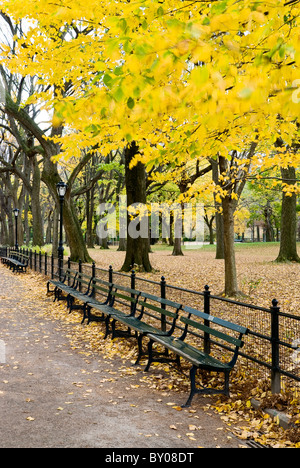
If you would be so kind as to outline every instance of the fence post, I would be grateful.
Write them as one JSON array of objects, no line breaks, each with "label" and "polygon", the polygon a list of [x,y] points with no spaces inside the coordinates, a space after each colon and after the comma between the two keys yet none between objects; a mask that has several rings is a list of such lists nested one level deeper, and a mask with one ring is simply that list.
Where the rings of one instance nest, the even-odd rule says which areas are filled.
[{"label": "fence post", "polygon": [[54,255],[52,252],[51,259],[51,279],[54,279]]},{"label": "fence post", "polygon": [[281,384],[280,363],[279,340],[279,315],[280,309],[278,306],[278,301],[274,298],[272,302],[271,313],[271,333],[272,355],[272,360],[271,383],[271,388],[272,394],[276,394],[281,392]]},{"label": "fence post", "polygon": [[48,261],[48,257],[47,252],[45,252],[44,257],[45,264],[44,265],[45,269],[44,267],[45,276],[47,276],[47,268],[48,264],[47,266]]},{"label": "fence post", "polygon": [[96,272],[96,264],[94,261],[92,264],[92,279],[93,277],[92,284],[92,293],[91,295],[94,299],[95,297],[96,290],[95,288]]},{"label": "fence post", "polygon": [[[71,268],[71,262],[70,257],[68,257],[67,264],[67,269],[70,270]],[[70,286],[70,274],[68,277],[68,286]]]},{"label": "fence post", "polygon": [[[160,284],[161,290],[161,297],[162,299],[166,299],[166,281],[164,275],[163,277],[162,275]],[[166,330],[166,316],[165,314],[161,314],[161,328],[164,333]],[[166,308],[166,304],[161,304],[161,308],[164,309]]]},{"label": "fence post", "polygon": [[[135,270],[132,270],[131,275],[131,289],[134,290],[135,290],[135,281],[136,279]],[[131,312],[133,312],[134,308],[134,304],[135,303],[131,302]],[[134,300],[135,295],[134,293],[131,293],[131,296]]]},{"label": "fence post", "polygon": [[109,283],[111,283],[112,285],[113,281],[113,269],[111,265],[109,267]]},{"label": "fence post", "polygon": [[[207,285],[205,286],[204,295],[204,313],[208,315],[210,315],[210,295],[209,286]],[[210,354],[211,351],[210,334],[206,332],[204,332],[204,351],[205,353]],[[210,324],[209,320],[204,320],[204,325],[209,327],[211,325]]]},{"label": "fence post", "polygon": [[[82,272],[82,261],[83,260],[79,259],[78,266],[79,274],[83,273]],[[80,293],[82,289],[82,284],[83,283],[79,282],[79,289]]]}]

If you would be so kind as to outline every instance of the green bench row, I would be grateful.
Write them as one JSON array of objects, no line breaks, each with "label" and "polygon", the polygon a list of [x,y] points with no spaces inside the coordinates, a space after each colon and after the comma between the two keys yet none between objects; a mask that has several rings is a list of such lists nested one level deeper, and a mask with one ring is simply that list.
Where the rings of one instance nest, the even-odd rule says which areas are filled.
[{"label": "green bench row", "polygon": [[18,252],[10,252],[8,256],[1,257],[1,262],[6,265],[15,272],[26,272],[28,266],[29,260],[29,256],[26,255]]},{"label": "green bench row", "polygon": [[[190,406],[195,393],[206,393],[213,394],[222,393],[229,396],[229,376],[237,361],[240,348],[244,345],[243,336],[249,332],[246,328],[234,323],[206,314],[201,311],[145,292],[132,289],[121,285],[115,284],[68,269],[61,281],[49,280],[47,287],[48,293],[54,293],[54,301],[66,299],[69,312],[75,309],[81,309],[83,313],[82,324],[86,319],[89,323],[93,321],[104,321],[106,329],[105,338],[111,334],[113,339],[119,335],[137,339],[138,351],[137,365],[144,354],[149,358],[145,371],[149,370],[152,362],[175,362],[180,366],[180,357],[192,364],[190,375],[191,389],[190,394],[185,406]],[[215,338],[220,345],[225,344],[224,348],[231,351],[229,361],[224,362],[199,349],[195,339],[195,334],[200,332]],[[198,369],[224,374],[224,387],[220,389],[200,387],[196,387],[196,374]],[[147,352],[143,351],[143,337],[149,338]],[[155,343],[163,346],[163,351],[159,352],[153,349]],[[54,289],[50,290],[51,284]]]}]

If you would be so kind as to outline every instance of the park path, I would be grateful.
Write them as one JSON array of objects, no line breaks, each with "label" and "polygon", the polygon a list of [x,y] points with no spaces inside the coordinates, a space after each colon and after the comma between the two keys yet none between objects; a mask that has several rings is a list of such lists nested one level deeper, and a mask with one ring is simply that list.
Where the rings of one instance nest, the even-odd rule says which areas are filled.
[{"label": "park path", "polygon": [[[155,390],[139,385],[141,377],[137,374],[112,378],[115,362],[108,363],[100,354],[87,357],[77,349],[72,349],[69,338],[75,325],[49,317],[49,308],[53,307],[51,298],[30,298],[29,294],[34,280],[33,275],[19,277],[0,265],[0,276],[0,355],[0,448],[43,448],[50,447],[107,448],[194,449],[198,447],[213,448],[238,448],[243,444],[226,429],[217,415],[208,413],[196,406],[191,410],[176,411],[166,403],[173,397],[158,395]],[[48,314],[42,314],[47,308]]]}]

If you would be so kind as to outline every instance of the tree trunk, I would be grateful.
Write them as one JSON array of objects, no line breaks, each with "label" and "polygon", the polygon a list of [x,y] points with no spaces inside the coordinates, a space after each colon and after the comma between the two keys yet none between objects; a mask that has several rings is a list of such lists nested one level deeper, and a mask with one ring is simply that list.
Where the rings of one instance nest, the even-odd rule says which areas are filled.
[{"label": "tree trunk", "polygon": [[234,223],[235,201],[230,198],[230,196],[226,196],[222,202],[223,211],[224,229],[224,247],[225,269],[225,296],[235,296],[239,294],[237,279],[237,274],[235,256],[234,233]]},{"label": "tree trunk", "polygon": [[86,193],[86,210],[87,226],[86,239],[87,247],[92,249],[94,246],[93,224],[94,216],[94,186],[91,190]]},{"label": "tree trunk", "polygon": [[63,222],[68,242],[70,249],[70,255],[71,261],[76,262],[80,260],[84,263],[91,263],[92,260],[88,253],[87,247],[86,247],[80,225],[75,210],[74,204],[72,198],[70,197],[70,193],[67,192],[65,199],[64,205],[63,218]]},{"label": "tree trunk", "polygon": [[182,251],[181,243],[182,239],[180,238],[176,238],[175,237],[173,246],[174,244],[172,255],[175,256],[182,256],[184,255]]},{"label": "tree trunk", "polygon": [[[216,222],[216,259],[225,259],[224,248],[224,222],[222,214],[220,211],[222,204],[216,201],[215,193],[214,195],[214,199],[216,212],[215,216]],[[211,160],[212,170],[212,176],[213,182],[217,185],[219,185],[219,168],[218,161]]]},{"label": "tree trunk", "polygon": [[33,225],[33,246],[38,246],[40,247],[44,245],[43,231],[43,227],[42,212],[40,202],[40,184],[41,180],[40,171],[36,160],[34,157],[33,168],[33,178],[31,198],[32,221]]},{"label": "tree trunk", "polygon": [[214,245],[214,239],[213,224],[213,220],[211,220],[208,225],[209,231],[209,233],[210,245]]},{"label": "tree trunk", "polygon": [[174,248],[174,237],[173,233],[174,223],[174,215],[173,211],[171,211],[170,216],[170,233],[169,242],[169,246],[173,246]]},{"label": "tree trunk", "polygon": [[265,231],[266,237],[266,242],[274,242],[274,230],[272,224],[272,208],[269,200],[267,200],[267,203],[264,209],[264,213],[266,229]]},{"label": "tree trunk", "polygon": [[[5,101],[5,109],[6,113],[18,121],[22,127],[32,134],[40,143],[43,149],[44,165],[42,175],[42,180],[47,186],[56,203],[56,207],[59,207],[56,185],[61,179],[58,172],[57,165],[52,162],[51,158],[60,153],[60,146],[54,144],[46,138],[43,131],[26,112],[25,109],[19,107],[19,105],[13,101],[10,95],[6,92]],[[69,187],[65,200],[64,223],[70,249],[71,261],[77,261],[80,259],[84,262],[93,262],[88,253],[81,230],[76,213],[73,206],[70,196],[71,187]],[[53,126],[51,134],[52,137],[62,135],[62,127],[54,128]]]},{"label": "tree trunk", "polygon": [[[287,196],[283,191],[282,198],[281,230],[280,251],[276,261],[281,262],[291,261],[300,262],[300,259],[297,252],[297,213],[296,215],[297,198],[295,192],[291,196]],[[286,169],[282,168],[281,171],[283,182],[284,182],[290,185],[294,185],[296,177],[296,173],[295,168],[289,167]]]},{"label": "tree trunk", "polygon": [[117,251],[126,251],[127,245],[127,240],[124,238],[120,238],[119,241],[119,246]]},{"label": "tree trunk", "polygon": [[[178,220],[178,216],[182,217],[183,218],[184,216],[184,206],[185,205],[181,204],[181,210],[178,214],[177,210],[173,210],[173,218],[174,234],[173,247],[172,256],[184,256],[182,249],[182,237],[178,237],[179,231],[178,233],[179,229],[180,228],[176,229],[176,224]],[[186,189],[183,183],[180,187],[180,191],[181,193],[185,193]],[[182,232],[183,220],[184,219],[180,219],[181,227],[181,234]],[[172,226],[170,226],[170,233],[172,229]]]},{"label": "tree trunk", "polygon": [[[90,263],[92,260],[88,253],[78,219],[75,210],[71,196],[71,187],[69,187],[66,194],[64,204],[63,218],[64,226],[70,250],[70,257],[72,261],[76,262],[81,259],[83,263]],[[43,180],[46,184],[56,202],[56,210],[59,205],[56,185],[60,180],[56,165],[54,165],[49,159],[45,157],[43,175]]]},{"label": "tree trunk", "polygon": [[[125,179],[127,198],[127,205],[128,207],[134,203],[141,203],[146,205],[146,174],[144,165],[140,162],[131,169],[129,167],[132,160],[138,152],[138,147],[135,142],[133,142],[125,148]],[[148,272],[152,271],[152,269],[149,258],[149,242],[148,237],[143,239],[140,235],[138,238],[132,238],[128,232],[126,255],[124,263],[121,270],[127,272],[131,270],[136,264],[140,270]],[[127,216],[127,222],[129,226],[130,219],[129,216]]]},{"label": "tree trunk", "polygon": [[58,209],[54,209],[53,216],[53,227],[52,246],[52,253],[56,258],[58,255],[58,248],[59,240],[58,242],[59,236],[58,230],[59,228],[59,222]]},{"label": "tree trunk", "polygon": [[51,244],[52,240],[52,211],[50,211],[48,212],[47,221],[46,238],[46,244]]}]

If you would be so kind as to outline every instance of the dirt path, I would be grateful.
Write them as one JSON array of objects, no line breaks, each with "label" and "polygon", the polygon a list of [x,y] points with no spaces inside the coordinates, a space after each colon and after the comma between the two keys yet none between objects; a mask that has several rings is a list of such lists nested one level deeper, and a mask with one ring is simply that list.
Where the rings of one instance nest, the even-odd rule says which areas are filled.
[{"label": "dirt path", "polygon": [[0,265],[0,344],[5,345],[6,357],[1,352],[0,373],[0,447],[20,447],[33,448],[42,447],[131,448],[170,448],[193,449],[199,447],[241,447],[242,443],[227,430],[217,415],[206,412],[195,405],[189,410],[177,411],[172,405],[178,405],[178,397],[171,392],[163,396],[147,385],[141,384],[142,372],[119,376],[117,371],[124,362],[120,359],[108,360],[99,353],[84,353],[84,347],[74,350],[70,338],[78,325],[51,318],[52,299],[38,297],[30,299],[28,292],[34,293],[34,275],[19,277]]}]

